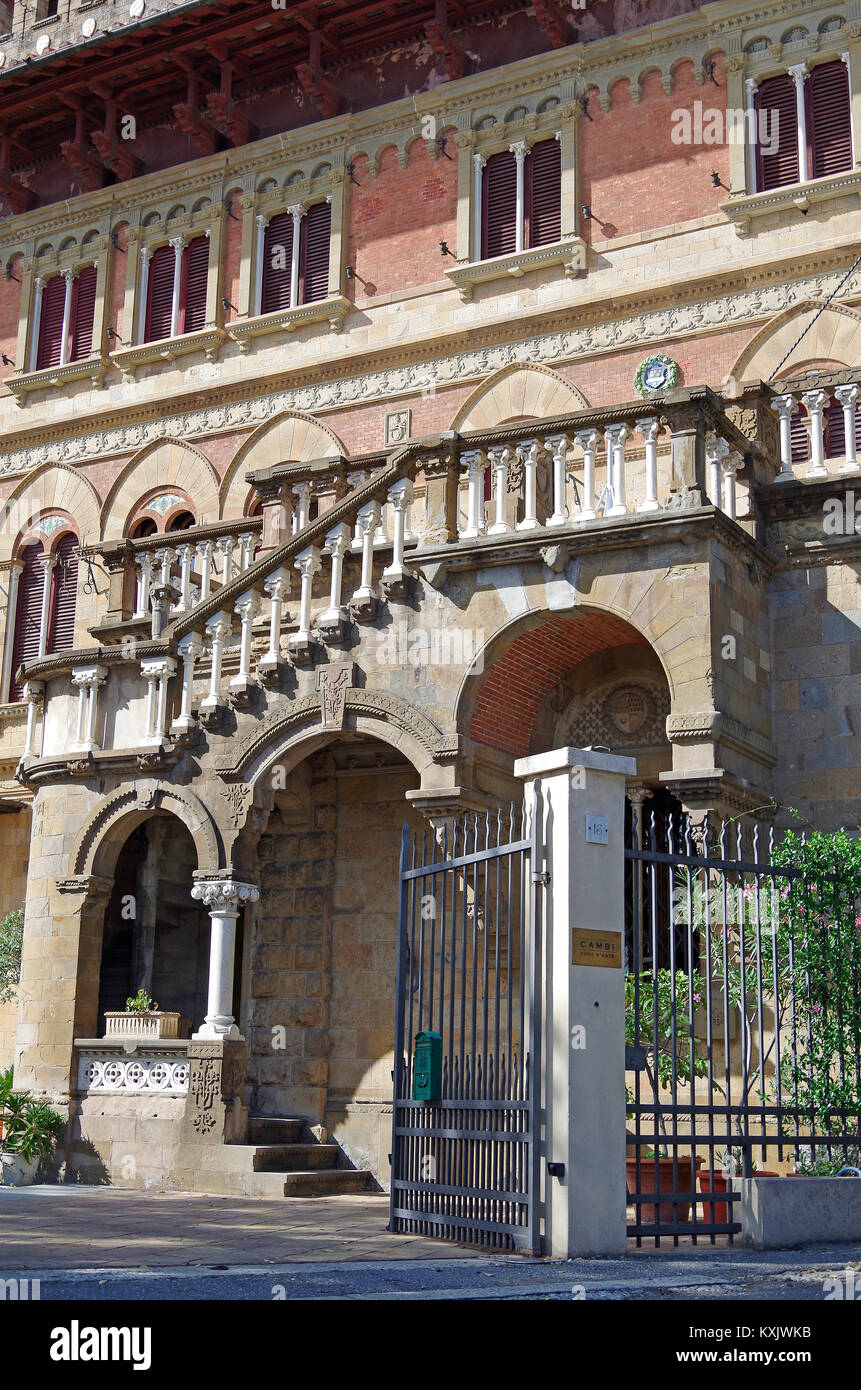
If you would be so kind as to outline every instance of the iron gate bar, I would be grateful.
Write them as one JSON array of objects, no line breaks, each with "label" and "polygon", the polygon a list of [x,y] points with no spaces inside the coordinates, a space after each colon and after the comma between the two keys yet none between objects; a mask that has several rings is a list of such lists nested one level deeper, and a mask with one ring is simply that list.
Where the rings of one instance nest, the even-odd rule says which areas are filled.
[{"label": "iron gate bar", "polygon": [[[527,887],[537,858],[538,832],[534,823],[529,836],[517,834],[514,806],[507,813],[464,816],[428,843],[426,831],[421,840],[405,826],[401,844],[390,1221],[391,1231],[431,1231],[435,1236],[500,1247],[538,1248],[537,1168],[534,1160],[537,1100],[532,1087],[532,1038],[540,1040],[539,1017],[528,1000],[541,961],[534,944],[534,892]],[[444,1040],[442,1094],[438,1103],[412,1100],[413,1040],[418,1030],[435,1028]]]}]

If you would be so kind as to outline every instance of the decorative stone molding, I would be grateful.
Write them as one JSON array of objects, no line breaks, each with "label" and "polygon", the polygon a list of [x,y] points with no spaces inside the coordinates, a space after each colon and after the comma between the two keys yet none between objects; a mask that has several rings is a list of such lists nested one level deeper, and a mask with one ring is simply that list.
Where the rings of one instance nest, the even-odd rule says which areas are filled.
[{"label": "decorative stone molding", "polygon": [[353,309],[353,304],[342,295],[336,295],[269,314],[259,315],[243,320],[235,320],[230,324],[229,335],[236,340],[244,352],[248,352],[254,339],[275,332],[291,332],[308,324],[328,321],[331,332],[341,332],[346,315]]},{"label": "decorative stone molding", "polygon": [[216,871],[220,862],[219,850],[220,838],[213,818],[202,802],[190,789],[149,783],[119,788],[104,799],[87,819],[79,834],[70,862],[74,873],[82,879],[92,875],[100,847],[109,832],[119,820],[139,809],[163,809],[176,815],[187,827],[195,842],[199,866]]},{"label": "decorative stone molding", "polygon": [[152,1093],[184,1095],[188,1092],[190,1068],[188,1058],[169,1053],[152,1055],[137,1054],[131,1057],[117,1055],[116,1050],[107,1048],[102,1052],[96,1053],[88,1049],[79,1053],[77,1087],[78,1093]]},{"label": "decorative stone molding", "polygon": [[507,277],[519,278],[529,271],[555,265],[562,264],[566,276],[574,277],[586,270],[586,244],[580,237],[569,236],[557,242],[486,260],[469,262],[446,271],[446,275],[458,289],[462,300],[467,301],[472,300],[475,285]]},{"label": "decorative stone molding", "polygon": [[204,352],[207,361],[213,362],[217,360],[220,350],[229,337],[222,328],[211,326],[200,331],[159,340],[113,351],[109,355],[114,365],[120,369],[126,378],[133,380],[138,367],[153,362],[174,360],[178,357],[195,352]]},{"label": "decorative stone molding", "polygon": [[722,210],[733,224],[739,237],[749,235],[756,220],[776,213],[791,211],[805,213],[814,205],[855,195],[857,206],[861,201],[861,170],[849,170],[835,175],[785,186],[765,192],[736,197],[720,205]]},{"label": "decorative stone molding", "polygon": [[191,890],[192,898],[200,902],[208,909],[226,909],[230,911],[236,911],[247,903],[255,903],[259,898],[259,889],[254,885],[229,878],[203,878],[196,881]]}]

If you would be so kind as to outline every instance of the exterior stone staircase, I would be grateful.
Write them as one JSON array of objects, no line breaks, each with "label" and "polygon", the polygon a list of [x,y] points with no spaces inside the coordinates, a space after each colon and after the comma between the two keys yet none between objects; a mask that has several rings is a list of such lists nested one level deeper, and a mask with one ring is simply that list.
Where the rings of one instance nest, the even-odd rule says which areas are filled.
[{"label": "exterior stone staircase", "polygon": [[311,1134],[305,1121],[299,1118],[250,1117],[248,1123],[248,1144],[225,1144],[219,1151],[218,1188],[227,1192],[251,1196],[308,1196],[341,1195],[368,1191],[371,1174],[367,1171],[338,1166],[344,1157],[339,1145],[321,1141]]}]

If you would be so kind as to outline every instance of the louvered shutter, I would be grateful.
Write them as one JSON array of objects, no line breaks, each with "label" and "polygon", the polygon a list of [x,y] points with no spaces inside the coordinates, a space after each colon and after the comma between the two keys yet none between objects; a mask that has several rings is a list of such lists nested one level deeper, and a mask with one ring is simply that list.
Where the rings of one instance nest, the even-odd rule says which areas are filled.
[{"label": "louvered shutter", "polygon": [[204,235],[192,240],[184,250],[178,322],[178,333],[190,333],[202,330],[205,325],[209,258],[209,239]]},{"label": "louvered shutter", "polygon": [[500,255],[514,253],[516,246],[516,161],[513,153],[506,151],[490,156],[485,166],[483,183],[482,236],[483,258],[489,259]]},{"label": "louvered shutter", "polygon": [[49,629],[48,652],[57,652],[73,649],[77,591],[78,559],[75,553],[79,543],[75,535],[67,533],[57,545],[57,558],[53,576],[52,597],[52,614]]},{"label": "louvered shutter", "polygon": [[311,205],[302,221],[300,249],[300,303],[309,303],[326,298],[328,291],[330,245],[331,235],[331,209],[328,203],[323,202]]},{"label": "louvered shutter", "polygon": [[79,274],[75,282],[71,319],[71,340],[69,361],[78,361],[89,357],[92,349],[97,273],[95,267],[90,266]]},{"label": "louvered shutter", "polygon": [[173,247],[166,245],[158,248],[152,257],[149,265],[148,296],[146,326],[146,341],[151,342],[170,337],[171,332],[175,253]]},{"label": "louvered shutter", "polygon": [[21,556],[23,565],[18,584],[12,664],[10,680],[10,701],[20,701],[23,697],[23,688],[15,684],[15,674],[22,663],[38,656],[44,575],[41,559],[44,550],[40,543],[26,547]]},{"label": "louvered shutter", "polygon": [[777,149],[772,153],[765,153],[759,140],[757,145],[758,191],[765,191],[799,182],[798,123],[794,81],[786,74],[782,74],[762,82],[756,97],[758,131],[762,129],[763,113],[767,113],[767,132],[777,134]]},{"label": "louvered shutter", "polygon": [[270,313],[290,309],[290,291],[294,224],[292,214],[285,212],[271,218],[264,237],[261,307],[261,313]]},{"label": "louvered shutter", "polygon": [[836,399],[833,399],[824,412],[824,449],[826,458],[833,458],[845,455],[845,425],[842,406]]},{"label": "louvered shutter", "polygon": [[812,69],[807,80],[809,99],[809,137],[812,155],[811,176],[816,179],[852,169],[851,113],[848,74],[845,64],[839,60],[820,65]]},{"label": "louvered shutter", "polygon": [[51,278],[44,287],[42,298],[37,359],[37,368],[43,368],[59,365],[61,357],[62,328],[64,313],[66,281],[61,274]]},{"label": "louvered shutter", "polygon": [[808,414],[801,410],[791,418],[791,441],[792,445],[791,456],[792,463],[805,463],[810,457],[810,447],[808,427]]},{"label": "louvered shutter", "polygon": [[528,182],[527,219],[525,245],[531,248],[559,241],[561,234],[561,145],[555,138],[539,142],[533,146],[527,161]]}]

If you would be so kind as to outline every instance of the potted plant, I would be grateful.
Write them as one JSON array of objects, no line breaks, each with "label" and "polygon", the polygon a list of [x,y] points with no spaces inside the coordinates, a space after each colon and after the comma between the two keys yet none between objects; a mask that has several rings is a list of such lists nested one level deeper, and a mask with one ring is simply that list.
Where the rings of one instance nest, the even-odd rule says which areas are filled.
[{"label": "potted plant", "polygon": [[4,1115],[6,1103],[13,1090],[13,1068],[9,1067],[6,1071],[0,1072],[0,1140],[2,1140],[4,1124]]},{"label": "potted plant", "polygon": [[3,1185],[21,1186],[33,1183],[40,1164],[51,1152],[64,1119],[45,1102],[35,1100],[26,1092],[5,1091],[7,1077],[11,1081],[11,1070],[3,1075],[3,1092],[2,1107],[4,1123],[3,1140],[0,1146],[0,1169]]},{"label": "potted plant", "polygon": [[161,1038],[177,1038],[179,1034],[180,1013],[176,1012],[163,1012],[142,987],[135,995],[127,998],[125,1011],[105,1012],[106,1037],[119,1036],[151,1040]]},{"label": "potted plant", "polygon": [[[742,1148],[728,1149],[723,1155],[715,1155],[720,1164],[720,1169],[716,1168],[713,1174],[705,1167],[697,1174],[701,1193],[726,1194],[734,1177],[743,1175],[744,1162]],[[702,1202],[706,1221],[723,1224],[728,1222],[729,1202],[719,1201],[715,1195]],[[755,1160],[751,1164],[751,1175],[758,1177],[777,1177],[777,1173],[769,1170],[761,1169]]]},{"label": "potted plant", "polygon": [[[678,1019],[691,1017],[702,1005],[701,993],[691,991],[691,982],[686,971],[659,970],[626,975],[626,1045],[643,1053],[643,1068],[653,1096],[657,1097],[660,1087],[687,1085],[694,1078],[708,1075],[708,1062],[697,1039],[692,1047],[690,1034],[679,1026]],[[665,1145],[658,1153],[653,1150],[626,1159],[627,1192],[690,1192],[692,1199],[695,1188],[695,1173],[703,1161],[698,1157],[677,1155],[671,1158]],[[680,1200],[676,1203],[640,1204],[643,1222],[686,1222],[689,1218],[691,1201]],[[662,1135],[666,1133],[662,1115],[657,1111]],[[634,1100],[629,1088],[628,1101]]]}]

